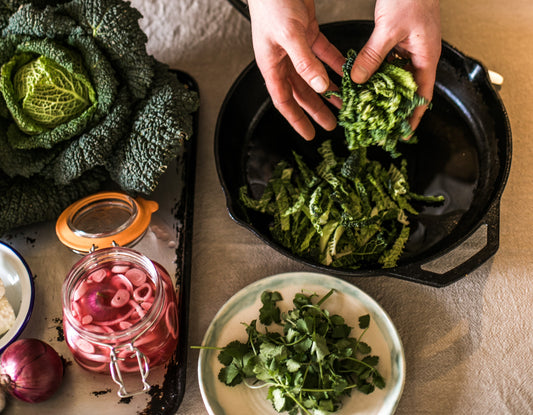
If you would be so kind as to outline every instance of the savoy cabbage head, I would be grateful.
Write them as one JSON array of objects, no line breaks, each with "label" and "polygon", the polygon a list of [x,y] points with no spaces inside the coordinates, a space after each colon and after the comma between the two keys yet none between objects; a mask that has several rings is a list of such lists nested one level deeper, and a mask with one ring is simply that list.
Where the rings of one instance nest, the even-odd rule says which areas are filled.
[{"label": "savoy cabbage head", "polygon": [[5,0],[0,7],[0,234],[14,227],[55,218],[72,202],[111,183],[128,193],[149,195],[155,188],[168,163],[177,156],[181,145],[192,133],[192,113],[198,108],[198,95],[181,84],[169,69],[146,53],[146,36],[138,24],[141,14],[127,2],[120,0],[73,0],[69,1]]}]

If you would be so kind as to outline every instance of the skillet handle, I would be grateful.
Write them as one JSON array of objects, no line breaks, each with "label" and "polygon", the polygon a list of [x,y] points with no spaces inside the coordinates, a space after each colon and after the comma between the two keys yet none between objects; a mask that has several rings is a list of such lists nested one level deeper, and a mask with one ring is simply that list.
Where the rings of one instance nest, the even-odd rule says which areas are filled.
[{"label": "skillet handle", "polygon": [[250,16],[248,7],[247,5],[244,1],[240,0],[228,0],[231,5],[248,20],[250,20]]},{"label": "skillet handle", "polygon": [[500,208],[499,199],[490,208],[481,222],[480,220],[480,225],[475,231],[479,230],[483,226],[487,226],[486,245],[473,255],[463,262],[443,273],[439,273],[423,269],[424,263],[416,263],[394,268],[393,272],[386,273],[387,275],[396,277],[437,287],[443,287],[452,283],[462,278],[477,268],[495,254],[499,248]]}]

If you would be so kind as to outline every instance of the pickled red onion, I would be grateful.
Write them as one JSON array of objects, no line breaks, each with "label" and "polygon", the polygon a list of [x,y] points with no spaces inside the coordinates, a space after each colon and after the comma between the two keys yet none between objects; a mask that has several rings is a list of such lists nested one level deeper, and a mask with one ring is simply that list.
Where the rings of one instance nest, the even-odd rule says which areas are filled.
[{"label": "pickled red onion", "polygon": [[113,320],[101,321],[96,321],[92,322],[96,325],[101,326],[112,326],[119,323],[120,322],[125,320],[131,316],[135,310],[134,308],[130,308],[128,312],[125,314]]},{"label": "pickled red onion", "polygon": [[84,315],[81,319],[81,323],[84,325],[88,325],[88,324],[92,323],[93,319],[93,316],[91,315]]},{"label": "pickled red onion", "polygon": [[146,273],[139,269],[135,268],[132,268],[129,270],[124,274],[126,278],[128,278],[134,286],[139,286],[143,284],[146,281],[147,277]]},{"label": "pickled red onion", "polygon": [[113,329],[111,327],[104,325],[86,325],[84,328],[89,331],[96,333],[113,333]]},{"label": "pickled red onion", "polygon": [[126,265],[116,265],[111,268],[111,272],[115,274],[122,274],[126,272],[130,269],[130,266]]},{"label": "pickled red onion", "polygon": [[126,321],[122,321],[118,323],[118,325],[121,330],[125,330],[131,328],[133,324],[130,322]]},{"label": "pickled red onion", "polygon": [[133,293],[133,286],[131,282],[131,281],[122,274],[116,274],[111,278],[110,282],[112,286],[116,288],[123,287],[131,293],[132,291]]},{"label": "pickled red onion", "polygon": [[[153,291],[152,287],[149,283],[145,283],[137,287],[133,292],[133,297],[135,301],[139,302],[143,302],[148,300],[152,298],[153,300]],[[143,295],[143,291],[147,291],[144,293]]]},{"label": "pickled red onion", "polygon": [[143,309],[147,311],[152,307],[153,303],[148,301],[143,301],[140,305]]},{"label": "pickled red onion", "polygon": [[103,332],[102,328],[106,327],[105,332],[121,331],[129,328],[143,318],[151,307],[154,300],[154,292],[155,288],[151,280],[145,272],[140,269],[121,264],[93,271],[86,279],[81,282],[74,292],[71,310],[74,316],[86,329],[99,333]]},{"label": "pickled red onion", "polygon": [[76,345],[77,349],[89,354],[93,354],[95,352],[95,348],[92,344],[85,340],[81,338],[77,338],[73,341]]},{"label": "pickled red onion", "polygon": [[84,283],[79,284],[77,288],[75,290],[73,295],[73,299],[74,301],[78,301],[81,298],[86,294],[89,287],[89,284],[84,282]]},{"label": "pickled red onion", "polygon": [[102,279],[105,279],[107,275],[107,271],[104,269],[98,269],[91,273],[87,278],[89,280],[91,280],[95,282],[100,282],[104,280]]},{"label": "pickled red onion", "polygon": [[140,305],[136,302],[132,300],[130,300],[129,303],[133,308],[134,306],[135,310],[140,318],[144,317],[145,313],[145,312]]},{"label": "pickled red onion", "polygon": [[72,312],[74,316],[75,317],[79,320],[80,319],[82,314],[81,307],[77,302],[73,302],[72,305]]},{"label": "pickled red onion", "polygon": [[129,302],[130,298],[130,293],[128,290],[124,289],[118,289],[111,300],[111,306],[116,308],[120,308],[127,304]]}]

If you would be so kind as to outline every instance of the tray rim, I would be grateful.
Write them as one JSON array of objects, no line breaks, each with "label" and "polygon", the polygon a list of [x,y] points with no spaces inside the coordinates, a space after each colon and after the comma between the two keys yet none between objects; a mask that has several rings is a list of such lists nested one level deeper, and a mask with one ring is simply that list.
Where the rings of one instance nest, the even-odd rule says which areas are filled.
[{"label": "tray rim", "polygon": [[[187,371],[188,343],[188,318],[190,295],[191,270],[194,205],[196,161],[199,117],[199,109],[192,113],[193,121],[193,132],[191,137],[182,144],[182,152],[183,168],[181,172],[181,178],[186,184],[183,188],[182,194],[177,204],[179,207],[174,214],[176,218],[182,213],[182,232],[177,231],[178,241],[176,251],[176,288],[178,292],[178,300],[180,304],[180,310],[178,322],[179,326],[179,339],[177,348],[171,359],[167,364],[163,383],[161,388],[153,386],[148,393],[153,396],[141,414],[145,415],[154,414],[175,414],[182,403],[185,392]],[[187,72],[177,69],[169,69],[170,73],[175,73],[179,81],[199,95],[199,87],[197,81]],[[193,179],[187,181],[187,177]]]}]

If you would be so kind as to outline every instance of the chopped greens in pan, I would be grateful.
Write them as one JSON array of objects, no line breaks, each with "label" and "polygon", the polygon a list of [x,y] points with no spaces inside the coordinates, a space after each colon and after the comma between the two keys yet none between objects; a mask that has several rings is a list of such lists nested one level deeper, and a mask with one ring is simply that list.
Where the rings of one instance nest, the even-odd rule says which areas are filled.
[{"label": "chopped greens in pan", "polygon": [[330,141],[325,141],[318,150],[323,160],[314,169],[308,166],[300,155],[293,152],[294,162],[283,160],[276,167],[261,198],[257,200],[250,196],[246,186],[240,188],[240,199],[246,207],[272,216],[270,231],[275,240],[295,254],[324,265],[353,269],[378,266],[389,268],[396,266],[403,252],[410,235],[408,215],[419,214],[410,202],[439,203],[445,199],[441,196],[423,196],[410,191],[407,175],[407,161],[402,159],[386,168],[379,162],[367,157],[367,147],[380,147],[394,159],[401,155],[397,148],[398,141],[411,136],[407,142],[415,142],[409,122],[415,108],[427,102],[416,94],[417,86],[411,73],[404,68],[406,61],[399,59],[383,63],[379,70],[364,84],[355,84],[349,76],[356,56],[356,51],[349,50],[344,68],[340,92],[330,92],[326,95],[339,97],[343,100],[338,116],[339,125],[344,128],[348,153],[347,158],[334,154]]},{"label": "chopped greens in pan", "polygon": [[240,188],[240,198],[246,207],[272,216],[270,230],[275,240],[295,254],[329,266],[357,269],[363,267],[380,265],[387,268],[396,266],[410,234],[408,214],[417,215],[417,211],[410,202],[414,200],[429,203],[442,202],[443,196],[423,196],[410,191],[407,176],[407,161],[402,159],[399,168],[392,164],[386,170],[379,161],[370,160],[364,147],[351,151],[347,157],[341,157],[333,153],[330,140],[323,142],[319,149],[322,160],[315,169],[310,168],[299,155],[293,152],[294,160],[293,165],[284,160],[279,162],[260,199],[256,200],[249,195],[246,186]]}]

